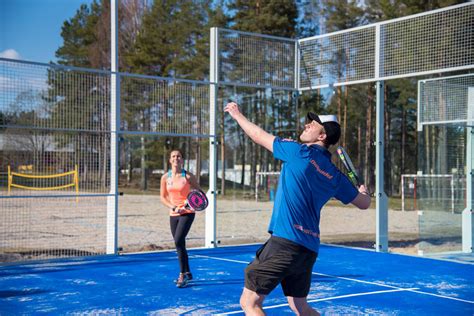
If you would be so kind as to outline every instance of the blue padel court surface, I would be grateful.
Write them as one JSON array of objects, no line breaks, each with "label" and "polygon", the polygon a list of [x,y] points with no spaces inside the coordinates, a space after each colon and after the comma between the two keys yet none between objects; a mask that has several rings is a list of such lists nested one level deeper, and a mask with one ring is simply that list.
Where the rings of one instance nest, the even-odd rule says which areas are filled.
[{"label": "blue padel court surface", "polygon": [[[244,283],[244,269],[247,263],[252,260],[259,245],[241,246],[190,250],[190,263],[194,278],[186,288],[176,288],[173,281],[178,275],[178,264],[175,252],[167,252],[71,259],[0,266],[0,315],[28,315],[47,314],[52,315],[75,314],[116,315],[243,315],[239,305],[239,299]],[[340,247],[322,245],[319,257],[314,267],[312,284],[308,300],[312,306],[324,315],[474,315],[474,265],[416,257],[383,253]],[[280,286],[267,297],[263,307],[268,315],[292,315]]]}]

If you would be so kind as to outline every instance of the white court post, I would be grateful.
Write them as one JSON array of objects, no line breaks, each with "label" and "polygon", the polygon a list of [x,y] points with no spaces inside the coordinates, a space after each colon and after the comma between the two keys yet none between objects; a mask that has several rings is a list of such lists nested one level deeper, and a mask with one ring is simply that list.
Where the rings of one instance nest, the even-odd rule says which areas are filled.
[{"label": "white court post", "polygon": [[383,81],[379,81],[375,84],[377,85],[376,94],[377,99],[376,106],[376,193],[376,243],[375,248],[377,252],[388,252],[388,198],[384,190],[384,85]]},{"label": "white court post", "polygon": [[110,96],[111,110],[111,128],[110,161],[110,194],[107,198],[107,231],[106,254],[117,254],[118,236],[117,234],[118,230],[118,162],[117,156],[118,150],[118,136],[117,132],[120,125],[120,117],[119,113],[120,107],[120,78],[118,72],[118,6],[115,0],[111,0],[111,68]]},{"label": "white court post", "polygon": [[466,207],[462,213],[462,251],[466,253],[473,253],[474,237],[474,222],[472,201],[473,189],[472,183],[473,177],[473,156],[472,152],[473,148],[472,144],[473,136],[474,112],[474,87],[468,87],[468,102],[467,106],[468,122],[466,144]]},{"label": "white court post", "polygon": [[[375,174],[376,178],[376,237],[375,250],[378,252],[388,252],[388,198],[384,191],[384,101],[384,80],[378,80],[376,84],[376,162]],[[380,79],[380,75],[384,66],[383,62],[384,48],[382,44],[382,34],[380,25],[376,25],[375,44],[375,58],[374,77]]]},{"label": "white court post", "polygon": [[216,134],[216,114],[218,94],[218,87],[217,83],[219,79],[218,76],[218,28],[213,27],[210,31],[210,96],[209,111],[210,127],[209,134],[211,135],[209,139],[209,190],[207,193],[209,204],[205,214],[205,247],[210,248],[217,247],[216,234],[216,219],[217,169],[217,154],[218,146]]}]

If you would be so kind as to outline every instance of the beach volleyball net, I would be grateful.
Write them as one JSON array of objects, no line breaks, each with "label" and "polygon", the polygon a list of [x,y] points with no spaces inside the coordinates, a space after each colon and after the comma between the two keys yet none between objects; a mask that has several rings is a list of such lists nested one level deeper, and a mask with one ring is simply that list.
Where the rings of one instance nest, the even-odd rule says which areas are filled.
[{"label": "beach volleyball net", "polygon": [[79,180],[78,167],[76,164],[74,170],[56,174],[42,174],[44,175],[30,173],[12,172],[10,166],[8,166],[8,195],[11,195],[12,191],[14,188],[26,190],[39,191],[43,191],[64,190],[70,188],[72,188],[76,194],[76,201],[78,201],[79,187]]}]

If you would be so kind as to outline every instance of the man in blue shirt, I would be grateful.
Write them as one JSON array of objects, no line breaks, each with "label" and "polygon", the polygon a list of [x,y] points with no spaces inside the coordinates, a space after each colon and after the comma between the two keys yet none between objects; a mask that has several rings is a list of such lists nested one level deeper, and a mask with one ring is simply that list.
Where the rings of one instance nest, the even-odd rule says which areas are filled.
[{"label": "man in blue shirt", "polygon": [[361,209],[368,209],[371,200],[364,185],[356,189],[348,179],[331,161],[331,154],[327,149],[338,142],[342,131],[335,115],[317,115],[311,112],[307,114],[308,122],[300,136],[301,144],[291,140],[281,139],[270,134],[248,120],[240,111],[236,103],[230,102],[224,108],[254,142],[273,152],[275,158],[283,162],[271,220],[269,226],[270,239],[257,251],[255,259],[245,269],[245,287],[240,299],[240,303],[246,315],[264,315],[262,305],[265,298],[280,282],[291,309],[298,315],[320,315],[308,305],[306,298],[310,290],[312,269],[317,257],[320,242],[319,227],[321,209],[330,198],[334,197],[345,204],[351,203]]}]

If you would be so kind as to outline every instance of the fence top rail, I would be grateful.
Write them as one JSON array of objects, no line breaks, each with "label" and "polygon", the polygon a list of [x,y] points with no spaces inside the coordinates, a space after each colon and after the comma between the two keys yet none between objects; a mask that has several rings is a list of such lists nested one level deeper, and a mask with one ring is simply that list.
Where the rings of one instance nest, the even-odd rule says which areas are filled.
[{"label": "fence top rail", "polygon": [[451,10],[469,6],[474,6],[474,1],[470,1],[470,2],[454,5],[443,8],[428,11],[403,17],[373,23],[352,28],[344,30],[328,33],[300,39],[298,41],[299,43],[312,40],[326,37],[344,33],[358,30],[366,28],[375,27],[387,24],[395,23],[401,21],[407,20],[437,13]]},{"label": "fence top rail", "polygon": [[274,86],[267,84],[253,84],[241,83],[233,81],[226,81],[224,82],[220,81],[217,83],[212,83],[212,82],[209,84],[215,84],[221,87],[226,86],[246,87],[246,88],[267,89],[279,90],[290,91],[300,91],[300,90],[296,88],[286,87]]},{"label": "fence top rail", "polygon": [[323,38],[332,36],[351,32],[369,28],[374,28],[377,24],[382,22],[378,22],[376,23],[368,24],[355,27],[349,29],[341,30],[333,32],[322,34],[304,38],[298,39],[298,44],[304,43],[304,42]]},{"label": "fence top rail", "polygon": [[[317,89],[328,88],[332,88],[342,86],[347,86],[357,84],[369,83],[382,80],[386,81],[391,80],[403,78],[408,78],[412,77],[429,75],[436,74],[442,72],[450,72],[468,70],[474,69],[474,64],[472,65],[449,68],[429,70],[429,71],[418,72],[407,74],[403,74],[399,75],[374,77],[369,79],[360,80],[356,80],[348,82],[338,82],[328,83],[317,85],[312,85],[307,87],[299,88],[298,91],[311,91]],[[419,82],[423,82],[427,81],[444,79],[449,77],[441,77],[443,78],[427,79],[419,80]],[[474,75],[472,73],[465,76],[470,76]],[[452,78],[457,77],[456,75]]]},{"label": "fence top rail", "polygon": [[[467,124],[463,126],[466,127],[474,127],[474,119],[473,119],[465,118],[467,119],[448,120],[433,121],[425,122],[421,122],[419,123],[420,127],[424,126],[425,125],[441,125],[454,124],[465,123]],[[420,131],[422,130],[421,128]]]},{"label": "fence top rail", "polygon": [[80,71],[104,74],[105,75],[116,74],[127,77],[134,78],[147,79],[160,80],[178,83],[182,83],[199,84],[208,85],[229,86],[229,85],[242,87],[257,88],[261,89],[268,88],[278,90],[299,91],[295,88],[282,87],[274,86],[263,84],[250,84],[234,82],[216,82],[205,80],[198,80],[175,78],[131,73],[125,72],[114,72],[106,70],[101,70],[61,65],[52,64],[20,60],[5,58],[0,57],[0,61],[11,62],[17,63],[34,65],[54,68],[67,71]]},{"label": "fence top rail", "polygon": [[457,75],[442,77],[426,79],[419,80],[418,82],[424,83],[427,82],[436,81],[440,81],[448,79],[452,79],[465,77],[474,76],[474,73],[469,73],[465,74]]},{"label": "fence top rail", "polygon": [[151,75],[137,74],[125,72],[119,72],[117,73],[121,76],[132,77],[146,79],[154,79],[167,81],[174,82],[180,82],[196,84],[207,84],[207,85],[211,84],[215,84],[217,83],[205,80],[181,79],[181,78],[168,77],[156,76]]},{"label": "fence top rail", "polygon": [[8,58],[0,57],[0,61],[10,62],[17,63],[48,67],[68,71],[81,71],[97,73],[107,75],[111,73],[111,71],[109,70],[98,69],[81,67],[62,65],[55,64],[51,63],[45,63],[32,61],[13,59]]},{"label": "fence top rail", "polygon": [[186,137],[205,138],[216,137],[216,135],[212,134],[179,133],[166,132],[146,131],[137,131],[121,130],[113,131],[109,129],[99,131],[95,130],[83,129],[73,129],[59,128],[39,127],[20,125],[4,125],[0,124],[0,127],[4,127],[14,129],[23,130],[25,129],[41,131],[57,132],[61,132],[65,131],[70,132],[84,133],[99,134],[109,134],[109,133],[121,135],[137,135],[156,136],[160,137],[169,136]]},{"label": "fence top rail", "polygon": [[170,77],[154,76],[152,75],[136,74],[125,72],[115,72],[108,70],[79,67],[38,62],[22,60],[6,58],[0,57],[0,61],[32,65],[41,66],[67,71],[81,71],[86,72],[97,73],[105,75],[117,74],[121,76],[132,77],[136,78],[149,79],[162,80],[172,82],[181,82],[197,84],[217,84],[206,80],[199,80],[185,79]]}]

